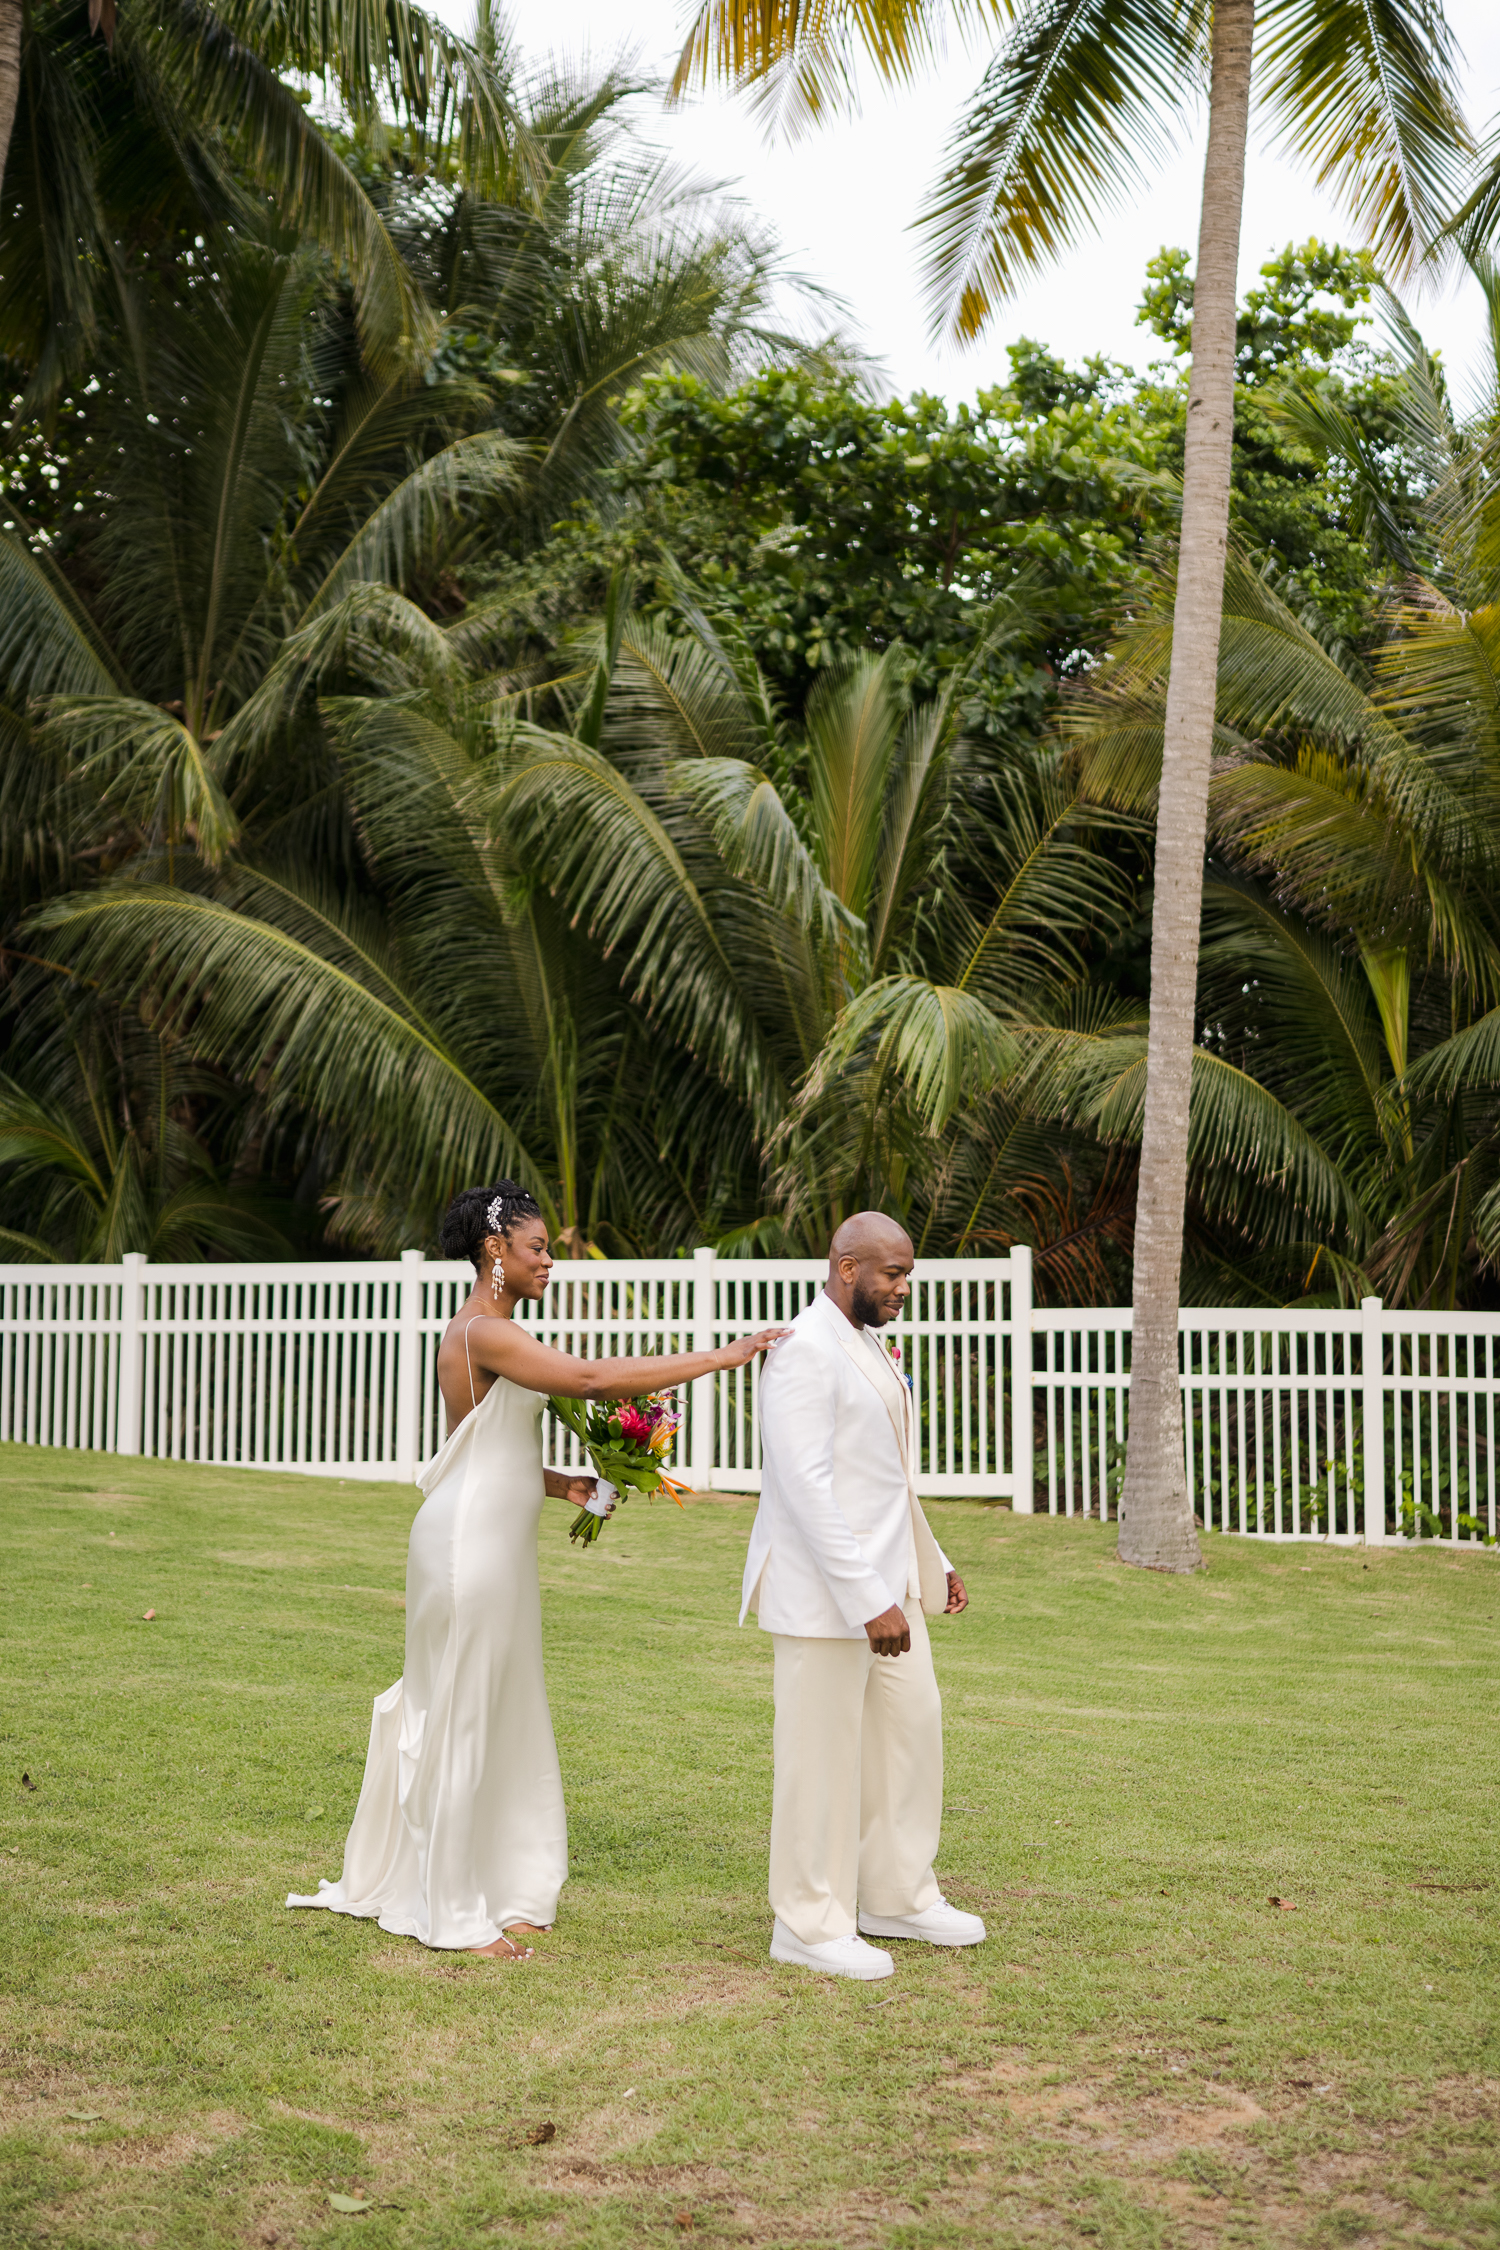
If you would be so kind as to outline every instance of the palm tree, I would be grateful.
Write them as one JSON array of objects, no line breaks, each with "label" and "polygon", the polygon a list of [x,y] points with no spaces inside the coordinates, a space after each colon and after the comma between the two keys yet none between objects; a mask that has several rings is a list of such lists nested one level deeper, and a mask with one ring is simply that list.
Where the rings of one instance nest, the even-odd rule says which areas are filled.
[{"label": "palm tree", "polygon": [[[0,1246],[12,1262],[118,1261],[128,1249],[171,1261],[287,1255],[290,1247],[268,1214],[216,1165],[201,1127],[218,1123],[226,1085],[151,1023],[147,1011],[119,1012],[84,988],[73,988],[64,1006],[50,1008],[51,1029],[10,1075],[0,1077]],[[242,1095],[235,1104],[245,1124],[249,1106]]]},{"label": "palm tree", "polygon": [[497,425],[534,450],[536,468],[527,496],[527,533],[543,533],[584,494],[593,495],[623,445],[616,409],[625,392],[667,364],[720,390],[751,365],[776,357],[806,358],[808,346],[769,318],[773,290],[789,283],[806,296],[820,295],[786,272],[774,241],[714,184],[692,176],[639,136],[629,109],[641,88],[617,68],[594,77],[550,67],[517,90],[521,129],[509,164],[473,175],[458,161],[442,173],[400,164],[381,193],[382,213],[427,303],[444,321],[441,362],[489,374],[495,383]]},{"label": "palm tree", "polygon": [[431,166],[456,153],[474,182],[524,165],[529,154],[512,95],[513,59],[482,0],[477,40],[463,41],[407,0],[328,11],[299,5],[267,12],[245,0],[153,0],[146,10],[105,0],[0,0],[0,353],[24,373],[30,402],[47,407],[86,364],[105,315],[144,248],[209,234],[224,222],[255,228],[270,202],[283,225],[313,237],[351,272],[366,355],[385,372],[422,360],[431,344],[431,319],[365,185],[290,80],[319,81],[349,122],[384,136],[390,119],[417,160]]},{"label": "palm tree", "polygon": [[[1178,1363],[1178,1307],[1188,1161],[1201,884],[1230,491],[1237,268],[1256,0],[1140,0],[1006,0],[992,10],[1011,24],[955,137],[945,176],[922,221],[934,319],[960,338],[975,338],[1020,276],[1058,257],[1086,223],[1141,175],[1141,161],[1170,145],[1170,117],[1195,102],[1207,74],[1209,122],[1196,278],[1176,610],[1157,819],[1151,1029],[1136,1225],[1131,1428],[1120,1528],[1121,1559],[1176,1571],[1199,1564],[1183,1469]],[[1409,268],[1436,240],[1469,142],[1454,96],[1450,38],[1435,12],[1416,13],[1401,0],[1270,0],[1262,12],[1263,105],[1281,137],[1343,195],[1387,264]],[[705,0],[678,67],[677,90],[711,75],[760,84],[772,116],[805,123],[845,97],[857,48],[890,80],[911,74],[947,13],[937,0],[838,0],[814,11],[793,0]]]},{"label": "palm tree", "polygon": [[[510,169],[467,171],[460,140],[426,170],[402,146],[383,171],[366,170],[389,240],[400,245],[433,340],[417,369],[367,359],[339,275],[316,247],[283,238],[260,217],[120,282],[118,323],[100,328],[90,387],[47,521],[0,532],[0,861],[13,914],[77,884],[165,882],[245,915],[267,899],[303,942],[382,960],[434,845],[399,798],[385,827],[334,700],[340,691],[437,693],[442,724],[479,725],[460,696],[494,664],[495,609],[470,609],[445,633],[460,598],[455,570],[482,554],[523,552],[538,522],[571,502],[618,450],[620,393],[669,358],[722,382],[745,354],[782,345],[764,319],[774,255],[722,200],[624,142],[617,121],[630,84],[611,72],[591,82],[546,78],[529,91]],[[515,1126],[480,1105],[475,1162],[553,1176],[525,1152],[536,1133],[556,1156],[555,1218],[580,1243],[612,1224],[616,1241],[700,1232],[712,1214],[685,1208],[686,1173],[652,1184],[639,1120],[620,1095],[644,1067],[667,1072],[671,1055],[615,1023],[614,980],[541,895],[506,942],[516,983],[503,1096],[522,1088]],[[405,1224],[384,1183],[349,1159],[335,1222],[349,1240],[385,1239]],[[735,1179],[734,1140],[720,1138],[709,1175]],[[238,1048],[223,1057],[225,1089],[242,1081]],[[621,1167],[634,1164],[639,1192],[620,1192]],[[195,1026],[188,1048],[208,1066]]]},{"label": "palm tree", "polygon": [[123,994],[144,990],[200,1057],[256,1076],[274,1110],[312,1115],[338,1144],[337,1232],[371,1244],[427,1237],[456,1178],[506,1164],[534,1186],[553,1225],[578,1248],[599,1240],[810,1243],[871,1194],[905,1197],[924,1172],[924,1100],[947,1122],[966,1090],[965,1065],[946,1061],[905,1100],[900,1043],[849,1019],[864,991],[909,988],[921,959],[947,949],[961,969],[934,1004],[949,1025],[980,1016],[1024,959],[1037,986],[1064,920],[1082,929],[1101,891],[1055,802],[1049,833],[1011,811],[1016,851],[1008,889],[978,925],[943,871],[964,827],[956,698],[913,711],[903,650],[863,661],[813,699],[805,740],[787,736],[745,645],[683,595],[685,632],[635,619],[619,583],[606,615],[550,677],[524,686],[485,670],[491,629],[482,609],[428,632],[361,642],[370,597],[364,588],[301,628],[230,726],[247,767],[262,771],[292,690],[366,666],[384,692],[324,699],[323,715],[379,909],[243,842],[210,871],[200,851],[172,886],[135,880],[56,902],[43,916],[45,954]]},{"label": "palm tree", "polygon": [[[14,704],[31,709],[7,748],[15,765],[49,751],[71,791],[71,845],[118,866],[142,847],[162,852],[169,872],[184,847],[212,866],[223,858],[241,826],[232,793],[267,787],[239,761],[238,714],[270,674],[287,636],[321,619],[357,587],[392,635],[423,631],[427,621],[396,589],[417,580],[456,532],[459,505],[514,486],[523,472],[519,448],[494,430],[463,433],[476,405],[471,387],[400,377],[373,381],[351,357],[324,261],[315,254],[242,240],[171,298],[134,303],[119,365],[102,369],[92,406],[107,494],[66,544],[36,545],[0,532],[0,675]],[[310,459],[296,408],[318,451]]]},{"label": "palm tree", "polygon": [[[963,678],[935,703],[913,704],[906,651],[864,658],[819,685],[799,736],[784,728],[742,639],[680,586],[677,632],[635,617],[617,581],[606,614],[545,678],[487,674],[488,619],[482,610],[359,657],[353,624],[315,622],[286,647],[280,673],[309,682],[336,643],[344,666],[378,659],[382,692],[326,699],[322,708],[379,903],[375,911],[243,846],[220,869],[168,887],[138,881],[55,902],[40,917],[38,947],[125,998],[142,991],[203,1059],[254,1074],[275,1115],[310,1115],[338,1153],[335,1230],[368,1245],[427,1238],[455,1179],[505,1162],[529,1181],[569,1244],[675,1245],[715,1235],[725,1249],[813,1249],[849,1210],[878,1199],[902,1214],[925,1245],[1010,1239],[1018,1211],[1053,1219],[1044,1284],[1076,1297],[1122,1230],[1121,1167],[1100,1151],[1138,1136],[1146,1047],[1138,1012],[1090,983],[1089,948],[1131,912],[1131,883],[1095,846],[1098,828],[1121,823],[1079,797],[1056,750],[994,757],[962,737]],[[1200,1054],[1196,1163],[1222,1158],[1257,1183],[1271,1217],[1285,1200],[1335,1224],[1342,1190],[1332,1168],[1282,1102],[1227,1059]],[[275,682],[240,724],[276,726]],[[990,636],[1030,630],[1027,616],[1001,613]]]},{"label": "palm tree", "polygon": [[[1399,442],[1421,497],[1416,524],[1386,504],[1387,481],[1337,397],[1323,387],[1286,395],[1281,412],[1305,443],[1340,458],[1368,530],[1396,574],[1382,643],[1366,655],[1331,643],[1239,558],[1230,560],[1217,687],[1216,769],[1207,804],[1212,856],[1197,1007],[1203,1051],[1233,1055],[1299,1119],[1341,1184],[1341,1204],[1249,1212],[1226,1188],[1224,1151],[1216,1152],[1218,1214],[1256,1255],[1229,1263],[1223,1226],[1213,1296],[1352,1297],[1377,1286],[1390,1302],[1472,1303],[1500,1249],[1497,1027],[1500,1022],[1500,815],[1494,754],[1500,739],[1500,498],[1488,466],[1500,426],[1500,329],[1487,397],[1467,425],[1455,420],[1441,373],[1398,304],[1391,300]],[[1169,592],[1122,635],[1071,719],[1082,792],[1123,813],[1148,809],[1158,790],[1173,629]],[[1481,267],[1480,283],[1500,302],[1497,275]]]}]

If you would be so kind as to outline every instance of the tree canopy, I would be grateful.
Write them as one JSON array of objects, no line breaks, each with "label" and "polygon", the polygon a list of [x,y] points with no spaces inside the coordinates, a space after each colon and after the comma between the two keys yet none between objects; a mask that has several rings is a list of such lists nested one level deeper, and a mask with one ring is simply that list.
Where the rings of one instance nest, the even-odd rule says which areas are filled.
[{"label": "tree canopy", "polygon": [[[1148,1007],[1153,832],[1194,290],[1186,253],[1166,248],[1142,277],[1147,373],[1014,341],[1006,375],[963,405],[886,396],[742,208],[663,165],[626,75],[530,74],[487,33],[471,49],[505,129],[481,147],[461,110],[298,112],[399,264],[405,343],[374,327],[359,258],[302,206],[275,207],[250,148],[208,135],[215,174],[195,203],[181,163],[151,200],[146,78],[121,65],[100,124],[134,152],[129,179],[89,142],[101,255],[83,299],[17,295],[42,234],[18,190],[0,232],[7,410],[0,436],[0,1237],[10,1258],[275,1255],[428,1244],[452,1188],[502,1167],[527,1180],[569,1250],[817,1248],[848,1208],[884,1202],[929,1253],[1033,1243],[1044,1297],[1101,1301],[1127,1290]],[[1239,311],[1232,531],[1195,1058],[1187,1290],[1201,1300],[1285,1303],[1380,1289],[1398,1301],[1488,1303],[1500,1237],[1500,930],[1493,925],[1498,391],[1467,421],[1369,257],[1313,242],[1272,258]],[[37,12],[58,86],[105,84],[84,33]]]}]

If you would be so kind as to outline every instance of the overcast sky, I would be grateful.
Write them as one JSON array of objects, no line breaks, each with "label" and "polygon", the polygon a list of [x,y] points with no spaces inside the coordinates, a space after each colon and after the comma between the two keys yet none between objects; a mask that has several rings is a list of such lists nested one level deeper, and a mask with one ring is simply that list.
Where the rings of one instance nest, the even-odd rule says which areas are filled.
[{"label": "overcast sky", "polygon": [[[1154,336],[1134,324],[1146,260],[1165,243],[1195,249],[1203,128],[1133,204],[1106,217],[1101,232],[1006,307],[981,343],[964,352],[933,344],[927,335],[910,224],[936,172],[952,121],[981,73],[982,61],[954,39],[944,63],[914,88],[892,97],[871,82],[860,114],[797,142],[768,145],[743,103],[713,96],[672,112],[651,111],[651,132],[687,162],[728,183],[773,224],[796,267],[836,290],[847,301],[859,339],[882,363],[896,393],[924,386],[957,398],[1004,374],[1006,340],[1025,333],[1072,359],[1097,350],[1140,367],[1161,350]],[[667,75],[694,10],[682,0],[511,0],[507,13],[529,58],[552,52],[603,60],[633,49],[642,67]],[[1289,241],[1357,239],[1349,226],[1292,165],[1253,146],[1247,178],[1241,259],[1241,292],[1264,260]],[[1471,124],[1485,134],[1500,111],[1500,7],[1495,0],[1448,0],[1447,15],[1466,56],[1466,101]],[[1461,398],[1479,356],[1480,294],[1471,282],[1411,299],[1422,332],[1442,350]],[[473,0],[437,0],[438,10],[456,29],[470,28]]]}]

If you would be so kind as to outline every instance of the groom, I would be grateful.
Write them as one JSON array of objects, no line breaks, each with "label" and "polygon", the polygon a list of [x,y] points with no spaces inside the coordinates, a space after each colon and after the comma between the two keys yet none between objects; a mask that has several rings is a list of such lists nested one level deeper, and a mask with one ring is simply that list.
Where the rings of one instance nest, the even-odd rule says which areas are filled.
[{"label": "groom", "polygon": [[927,1633],[927,1616],[962,1612],[968,1597],[931,1532],[916,1495],[916,1427],[911,1390],[877,1337],[908,1298],[914,1253],[905,1231],[883,1214],[867,1211],[843,1223],[832,1241],[827,1284],[772,1353],[760,1385],[763,1485],[746,1563],[741,1623],[750,1609],[774,1639],[774,1774],[769,1886],[774,1915],[771,1958],[867,1981],[891,1975],[893,1958],[858,1933],[959,1947],[984,1940],[984,1923],[944,1901],[932,1871],[943,1805],[941,1708]]}]

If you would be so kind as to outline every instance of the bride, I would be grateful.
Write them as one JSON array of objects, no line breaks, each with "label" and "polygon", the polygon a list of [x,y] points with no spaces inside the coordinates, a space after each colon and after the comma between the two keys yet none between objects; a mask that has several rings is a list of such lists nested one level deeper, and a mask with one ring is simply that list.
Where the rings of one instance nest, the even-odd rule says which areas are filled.
[{"label": "bride", "polygon": [[622,1399],[742,1365],[785,1331],[773,1328],[713,1351],[588,1361],[545,1346],[513,1320],[516,1304],[544,1296],[553,1262],[539,1206],[524,1189],[504,1181],[455,1196],[442,1226],[442,1251],[474,1262],[476,1284],[443,1335],[436,1368],[451,1434],[418,1483],[425,1497],[409,1537],[404,1676],[375,1700],[365,1774],[337,1885],[322,1881],[316,1897],[289,1896],[288,1906],[317,1906],[378,1921],[381,1928],[428,1944],[523,1961],[532,1951],[517,1939],[550,1928],[566,1871],[566,1828],[560,1774],[543,1675],[536,1537],[544,1497],[566,1498],[575,1509],[595,1499],[596,1479],[543,1468],[539,1418],[549,1395]]}]

